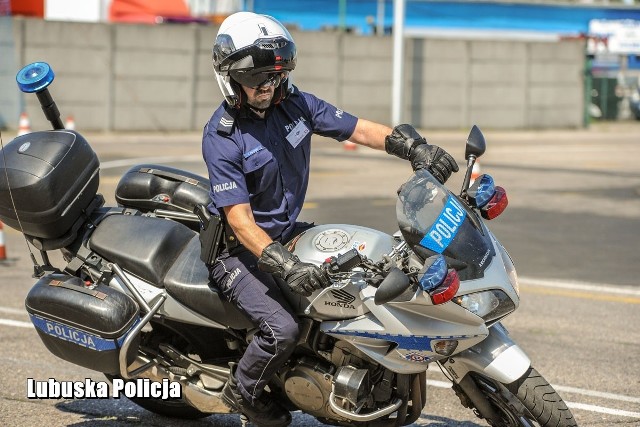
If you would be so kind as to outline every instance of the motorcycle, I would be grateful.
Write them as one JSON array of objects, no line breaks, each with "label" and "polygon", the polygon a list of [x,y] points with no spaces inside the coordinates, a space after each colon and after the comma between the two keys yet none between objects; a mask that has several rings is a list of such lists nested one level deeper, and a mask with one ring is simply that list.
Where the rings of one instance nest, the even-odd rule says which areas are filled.
[{"label": "motorcycle", "polygon": [[[435,363],[450,380],[461,404],[492,426],[576,426],[573,416],[553,387],[540,375],[500,321],[518,309],[520,297],[516,272],[511,257],[485,224],[507,208],[506,192],[487,174],[470,183],[473,165],[487,147],[481,130],[474,126],[466,143],[467,170],[460,195],[455,195],[425,170],[418,170],[399,188],[396,210],[400,232],[392,235],[358,225],[328,224],[307,229],[285,245],[303,261],[321,265],[331,279],[331,285],[306,297],[291,292],[285,282],[279,285],[300,318],[300,339],[292,356],[268,385],[268,393],[292,411],[300,410],[327,424],[347,426],[403,426],[417,421],[426,404],[426,369]],[[179,384],[179,398],[130,398],[148,411],[172,417],[197,418],[231,411],[221,402],[221,391],[229,375],[229,364],[237,361],[257,330],[242,313],[221,297],[201,258],[201,239],[210,184],[205,177],[160,165],[135,165],[121,179],[116,190],[117,206],[107,206],[99,193],[99,160],[82,134],[65,129],[48,87],[55,76],[46,62],[26,65],[16,76],[20,89],[35,94],[54,129],[18,136],[2,150],[0,174],[0,220],[22,232],[43,259],[38,263],[32,252],[36,281],[24,303],[40,339],[51,353],[69,362],[103,373],[113,382],[152,381]],[[67,265],[54,267],[46,253],[60,250]]]}]

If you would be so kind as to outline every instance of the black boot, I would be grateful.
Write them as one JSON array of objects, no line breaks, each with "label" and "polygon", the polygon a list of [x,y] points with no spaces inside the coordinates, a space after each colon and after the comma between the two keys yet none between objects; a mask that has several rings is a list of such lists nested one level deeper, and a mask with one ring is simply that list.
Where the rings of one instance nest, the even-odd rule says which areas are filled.
[{"label": "black boot", "polygon": [[229,378],[221,393],[221,397],[224,404],[234,411],[244,414],[249,420],[253,424],[259,427],[286,427],[291,421],[291,416],[289,412],[278,403],[262,398],[255,399],[253,404],[247,401],[241,394],[238,389],[235,373],[237,366],[236,364],[230,364],[231,369]]}]

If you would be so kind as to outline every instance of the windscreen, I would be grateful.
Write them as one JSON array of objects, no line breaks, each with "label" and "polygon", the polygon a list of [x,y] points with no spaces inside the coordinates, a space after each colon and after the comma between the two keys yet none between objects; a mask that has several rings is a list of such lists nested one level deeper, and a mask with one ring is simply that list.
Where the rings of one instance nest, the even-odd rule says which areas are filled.
[{"label": "windscreen", "polygon": [[482,229],[480,219],[464,202],[452,193],[425,170],[419,170],[402,186],[398,194],[396,209],[399,228],[405,240],[418,255],[424,259],[439,253],[444,255],[450,268],[456,268],[462,280],[482,277],[484,271],[495,254],[490,237]]}]

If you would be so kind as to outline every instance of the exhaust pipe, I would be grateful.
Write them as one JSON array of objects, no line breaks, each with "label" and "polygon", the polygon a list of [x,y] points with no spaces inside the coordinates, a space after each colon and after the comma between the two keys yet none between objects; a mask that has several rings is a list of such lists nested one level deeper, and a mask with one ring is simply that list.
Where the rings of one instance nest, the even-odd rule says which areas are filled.
[{"label": "exhaust pipe", "polygon": [[230,413],[231,409],[226,406],[222,401],[220,392],[207,389],[202,386],[200,380],[196,383],[188,381],[177,375],[169,371],[164,367],[157,364],[139,355],[129,368],[130,368],[135,375],[150,379],[151,381],[160,382],[164,379],[171,381],[180,383],[182,391],[182,399],[189,404],[201,412],[215,414]]}]

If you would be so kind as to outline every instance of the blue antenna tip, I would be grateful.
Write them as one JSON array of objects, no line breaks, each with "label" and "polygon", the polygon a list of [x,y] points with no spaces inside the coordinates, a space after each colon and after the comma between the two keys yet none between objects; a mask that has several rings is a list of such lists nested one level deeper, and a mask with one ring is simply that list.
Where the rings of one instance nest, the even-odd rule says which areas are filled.
[{"label": "blue antenna tip", "polygon": [[55,75],[49,64],[42,62],[34,62],[24,67],[17,73],[16,78],[17,83],[20,90],[26,93],[30,93],[39,92],[45,89],[54,79]]}]

